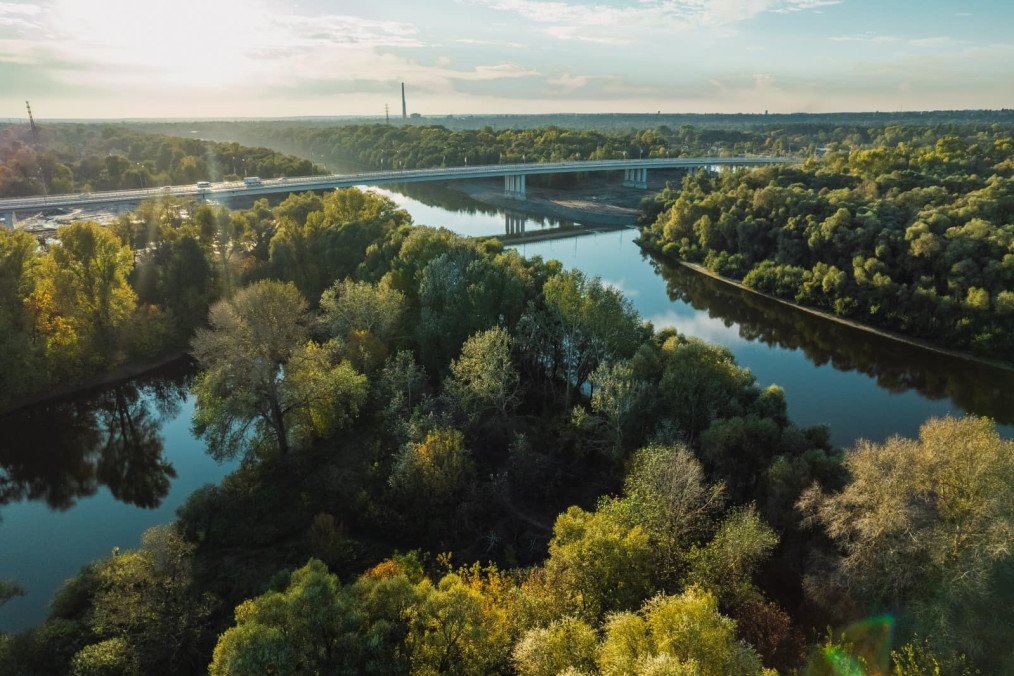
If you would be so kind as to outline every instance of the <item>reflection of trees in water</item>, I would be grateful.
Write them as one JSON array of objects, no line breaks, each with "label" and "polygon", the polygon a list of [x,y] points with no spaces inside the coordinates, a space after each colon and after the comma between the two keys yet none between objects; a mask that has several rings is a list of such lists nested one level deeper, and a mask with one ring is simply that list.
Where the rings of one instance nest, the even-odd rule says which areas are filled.
[{"label": "reflection of trees in water", "polygon": [[484,214],[492,217],[499,213],[499,209],[476,200],[461,191],[453,189],[440,183],[421,183],[392,184],[379,187],[399,193],[432,207],[437,207],[450,211],[471,214]]},{"label": "reflection of trees in water", "polygon": [[71,399],[37,405],[5,415],[0,420],[0,505],[22,500],[44,500],[53,509],[69,509],[78,498],[94,494],[101,485],[107,486],[115,498],[126,503],[148,508],[157,507],[168,492],[170,480],[175,476],[175,470],[163,457],[163,440],[159,432],[165,421],[177,415],[187,393],[188,375],[167,371]]},{"label": "reflection of trees in water", "polygon": [[730,326],[734,323],[739,325],[739,333],[743,338],[781,347],[801,350],[810,361],[817,365],[830,364],[840,371],[857,371],[874,377],[879,386],[891,392],[901,392],[913,389],[929,399],[951,398],[965,412],[988,416],[1003,424],[1014,423],[1014,372],[922,349],[809,315],[768,299],[733,287],[683,267],[654,260],[655,269],[666,279],[670,299],[683,301]]}]

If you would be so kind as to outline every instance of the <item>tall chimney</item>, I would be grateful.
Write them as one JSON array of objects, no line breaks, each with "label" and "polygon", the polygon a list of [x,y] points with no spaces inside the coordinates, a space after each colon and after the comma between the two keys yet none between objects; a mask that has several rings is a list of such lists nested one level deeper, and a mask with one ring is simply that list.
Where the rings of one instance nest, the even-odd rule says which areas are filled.
[{"label": "tall chimney", "polygon": [[405,94],[405,86],[404,82],[401,83],[402,99],[402,109],[403,119],[407,119],[407,110]]}]

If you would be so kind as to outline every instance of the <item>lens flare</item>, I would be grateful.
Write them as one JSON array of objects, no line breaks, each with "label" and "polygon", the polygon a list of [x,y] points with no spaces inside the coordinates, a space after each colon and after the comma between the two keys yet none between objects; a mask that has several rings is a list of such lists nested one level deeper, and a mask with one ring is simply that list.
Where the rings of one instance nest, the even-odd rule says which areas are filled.
[{"label": "lens flare", "polygon": [[890,660],[893,641],[894,618],[889,615],[881,615],[858,622],[831,636],[817,651],[810,660],[804,672],[805,676],[887,676],[890,672]]}]

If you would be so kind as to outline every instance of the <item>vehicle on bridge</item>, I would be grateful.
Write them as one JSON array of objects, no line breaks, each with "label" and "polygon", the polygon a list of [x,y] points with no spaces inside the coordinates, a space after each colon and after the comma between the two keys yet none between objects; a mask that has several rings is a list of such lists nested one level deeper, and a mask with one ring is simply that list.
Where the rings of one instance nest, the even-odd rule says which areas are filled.
[{"label": "vehicle on bridge", "polygon": [[198,190],[210,190],[212,186],[210,181],[199,181],[196,185]]},{"label": "vehicle on bridge", "polygon": [[244,184],[249,187],[262,185],[264,183],[260,177],[253,176],[251,177],[245,177],[243,180]]}]

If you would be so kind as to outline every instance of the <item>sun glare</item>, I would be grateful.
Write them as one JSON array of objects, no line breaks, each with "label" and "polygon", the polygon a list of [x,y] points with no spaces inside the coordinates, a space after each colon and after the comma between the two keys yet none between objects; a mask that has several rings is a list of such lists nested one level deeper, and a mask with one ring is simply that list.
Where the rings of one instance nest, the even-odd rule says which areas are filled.
[{"label": "sun glare", "polygon": [[259,45],[271,32],[271,27],[265,24],[262,8],[255,3],[232,0],[182,0],[164,1],[102,0],[98,2],[81,2],[77,0],[60,0],[53,9],[58,28],[94,51],[95,57],[107,63],[111,61],[122,66],[117,73],[103,72],[104,77],[121,77],[132,82],[147,80],[152,83],[209,87],[244,83],[256,73],[255,56]]}]

